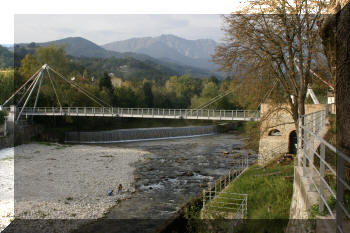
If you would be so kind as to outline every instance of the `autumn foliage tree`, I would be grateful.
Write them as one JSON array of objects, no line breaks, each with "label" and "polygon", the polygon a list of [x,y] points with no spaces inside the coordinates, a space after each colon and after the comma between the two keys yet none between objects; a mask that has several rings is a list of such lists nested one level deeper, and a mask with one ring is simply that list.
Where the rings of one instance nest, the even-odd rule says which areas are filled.
[{"label": "autumn foliage tree", "polygon": [[[290,107],[290,112],[297,126],[298,117],[305,113],[305,102],[308,84],[311,82],[312,76],[310,70],[315,65],[315,61],[318,56],[322,56],[322,51],[319,33],[318,32],[317,23],[325,6],[325,0],[307,1],[263,0],[261,1],[251,1],[248,7],[239,12],[224,17],[225,43],[217,47],[213,59],[225,71],[231,71],[238,67],[247,67],[246,72],[247,75],[255,75],[257,80],[268,79],[273,80],[277,78],[279,87],[283,90],[285,101]],[[273,79],[271,79],[271,75],[260,75],[264,73],[272,74]]]}]

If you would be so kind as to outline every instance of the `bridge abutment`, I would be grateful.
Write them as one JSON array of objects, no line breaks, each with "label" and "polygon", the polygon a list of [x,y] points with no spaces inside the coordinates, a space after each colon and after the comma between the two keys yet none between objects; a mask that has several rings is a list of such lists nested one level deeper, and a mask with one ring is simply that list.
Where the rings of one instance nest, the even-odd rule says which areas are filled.
[{"label": "bridge abutment", "polygon": [[[259,151],[259,156],[258,161],[260,165],[264,165],[280,156],[280,155],[288,153],[295,154],[298,147],[295,137],[296,129],[294,121],[290,112],[290,108],[287,104],[276,106],[269,104],[261,104],[260,132]],[[306,104],[305,107],[305,113],[307,114],[318,111],[322,110],[329,105],[323,104]]]}]

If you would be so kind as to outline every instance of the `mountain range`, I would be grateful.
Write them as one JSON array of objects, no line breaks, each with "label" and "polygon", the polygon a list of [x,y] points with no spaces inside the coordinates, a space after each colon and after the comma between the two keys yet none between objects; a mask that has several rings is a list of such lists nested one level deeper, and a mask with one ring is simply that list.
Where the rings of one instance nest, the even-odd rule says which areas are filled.
[{"label": "mountain range", "polygon": [[213,71],[216,67],[211,61],[211,55],[214,53],[215,47],[219,44],[213,40],[209,39],[188,40],[183,38],[172,35],[162,35],[157,37],[148,37],[134,38],[126,40],[113,42],[103,45],[102,47],[108,50],[118,52],[131,52],[141,54],[145,54],[158,59],[166,60],[180,64],[194,66],[196,67]]},{"label": "mountain range", "polygon": [[193,40],[188,40],[172,35],[163,35],[156,37],[133,38],[128,40],[117,41],[100,46],[82,37],[69,37],[58,40],[39,43],[34,42],[27,44],[15,44],[15,50],[19,51],[24,48],[29,50],[39,46],[47,46],[51,44],[64,46],[65,52],[72,57],[81,58],[98,58],[105,59],[110,58],[125,59],[132,58],[150,64],[157,64],[180,75],[185,74],[189,74],[198,77],[202,77],[216,75],[219,79],[222,74],[217,72],[214,64],[210,62],[210,57],[214,50],[217,44],[214,40],[205,39]]}]

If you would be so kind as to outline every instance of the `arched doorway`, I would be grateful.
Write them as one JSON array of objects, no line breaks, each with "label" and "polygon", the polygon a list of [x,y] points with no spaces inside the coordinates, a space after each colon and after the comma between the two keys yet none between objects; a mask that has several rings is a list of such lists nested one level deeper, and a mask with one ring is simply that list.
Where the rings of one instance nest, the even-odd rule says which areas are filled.
[{"label": "arched doorway", "polygon": [[292,154],[296,154],[297,152],[297,134],[295,130],[291,132],[289,136],[289,153]]}]

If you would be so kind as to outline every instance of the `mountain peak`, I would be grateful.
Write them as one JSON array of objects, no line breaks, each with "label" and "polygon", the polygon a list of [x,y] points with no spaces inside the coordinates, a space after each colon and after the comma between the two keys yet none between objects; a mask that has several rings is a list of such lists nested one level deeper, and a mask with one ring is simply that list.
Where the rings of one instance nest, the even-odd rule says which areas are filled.
[{"label": "mountain peak", "polygon": [[67,54],[74,56],[81,57],[106,57],[109,52],[99,46],[93,42],[82,37],[77,36],[79,37],[68,37],[61,39],[53,41],[51,41],[43,43],[38,43],[39,46],[46,46],[51,44],[58,45],[63,45]]},{"label": "mountain peak", "polygon": [[194,66],[199,68],[203,68],[213,70],[217,69],[211,61],[211,56],[214,52],[217,43],[213,40],[208,39],[194,40],[188,40],[172,34],[163,34],[156,37],[150,37],[134,38],[126,40],[109,43],[103,46],[105,49],[118,52],[130,52],[146,54],[157,59],[165,59],[170,61],[174,61],[181,64]]}]

